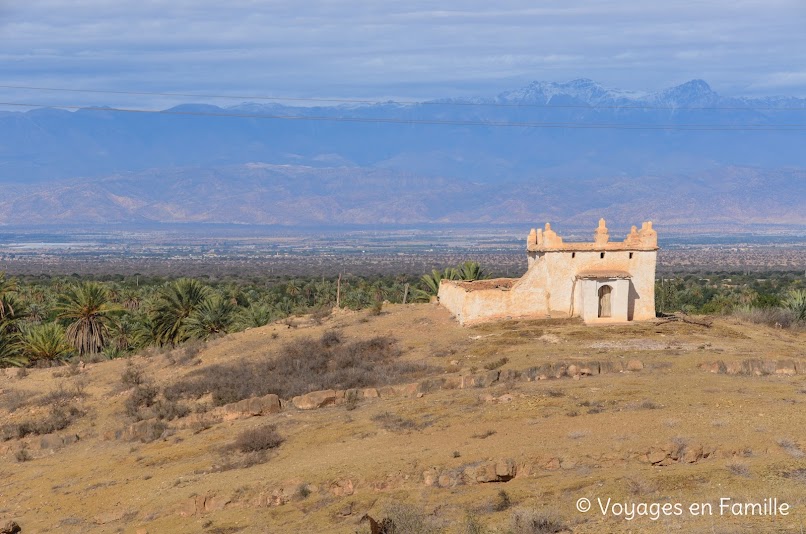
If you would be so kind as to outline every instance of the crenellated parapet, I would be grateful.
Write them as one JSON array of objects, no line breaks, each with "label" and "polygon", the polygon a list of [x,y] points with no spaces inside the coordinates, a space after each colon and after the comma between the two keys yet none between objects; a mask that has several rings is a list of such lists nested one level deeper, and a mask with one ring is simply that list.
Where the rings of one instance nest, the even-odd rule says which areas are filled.
[{"label": "crenellated parapet", "polygon": [[601,218],[594,234],[594,242],[583,242],[565,243],[562,237],[552,230],[550,224],[546,223],[544,229],[532,229],[527,238],[527,251],[534,252],[561,251],[584,251],[657,250],[657,232],[653,229],[651,221],[643,222],[639,231],[636,226],[632,226],[631,231],[623,241],[610,241],[609,231],[606,225],[605,219]]}]

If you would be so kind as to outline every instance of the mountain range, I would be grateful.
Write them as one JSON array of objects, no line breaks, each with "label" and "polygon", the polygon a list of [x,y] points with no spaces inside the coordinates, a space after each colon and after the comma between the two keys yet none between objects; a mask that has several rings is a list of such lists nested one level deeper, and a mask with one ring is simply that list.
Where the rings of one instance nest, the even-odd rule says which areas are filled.
[{"label": "mountain range", "polygon": [[297,107],[249,102],[225,108],[203,104],[186,104],[158,113],[129,113],[108,109],[83,109],[73,112],[50,108],[0,114],[0,224],[53,224],[99,222],[228,222],[248,224],[388,224],[491,222],[531,222],[545,219],[587,222],[603,215],[624,222],[650,217],[662,224],[806,224],[806,100],[792,97],[745,98],[721,97],[700,79],[654,93],[608,89],[585,78],[565,83],[539,82],[492,97],[446,99],[415,103],[350,103],[332,106]]}]

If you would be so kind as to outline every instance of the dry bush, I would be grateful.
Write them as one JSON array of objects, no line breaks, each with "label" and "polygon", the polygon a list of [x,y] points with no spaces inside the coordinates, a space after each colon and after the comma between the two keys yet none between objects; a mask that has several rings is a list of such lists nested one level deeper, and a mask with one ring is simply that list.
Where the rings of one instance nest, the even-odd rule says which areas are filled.
[{"label": "dry bush", "polygon": [[26,404],[29,399],[35,395],[32,391],[23,390],[9,389],[0,394],[0,407],[10,413],[14,412]]},{"label": "dry bush", "polygon": [[561,520],[553,514],[540,512],[536,510],[526,509],[521,509],[513,512],[511,516],[509,528],[507,531],[510,534],[552,534],[565,531],[567,528]]},{"label": "dry bush", "polygon": [[397,501],[393,501],[386,504],[383,509],[384,523],[391,526],[387,531],[391,533],[400,534],[435,534],[441,531],[431,518],[423,510],[413,505]]},{"label": "dry bush", "polygon": [[124,403],[125,413],[136,420],[141,420],[151,418],[143,412],[145,408],[149,408],[155,403],[158,390],[155,386],[148,384],[140,384],[133,388],[129,396]]},{"label": "dry bush", "polygon": [[191,412],[190,408],[177,402],[172,399],[158,399],[159,389],[155,386],[148,383],[143,383],[133,388],[129,396],[124,403],[125,413],[130,417],[137,421],[155,418],[162,420],[172,420],[178,418],[184,417]]},{"label": "dry bush", "polygon": [[475,434],[471,436],[472,438],[479,439],[485,439],[497,433],[494,429],[489,429],[484,432],[479,434]]},{"label": "dry bush", "polygon": [[75,406],[71,405],[69,406],[53,406],[46,416],[40,419],[30,419],[17,423],[5,425],[0,429],[0,438],[4,441],[15,439],[21,439],[29,435],[42,435],[65,429],[77,419],[86,413]]},{"label": "dry bush", "polygon": [[197,370],[184,379],[166,388],[164,394],[167,399],[174,400],[183,397],[199,398],[211,393],[214,405],[218,406],[257,396],[276,394],[285,399],[317,390],[334,389],[342,390],[372,387],[405,382],[427,374],[429,369],[426,365],[398,361],[401,354],[394,339],[387,337],[380,337],[349,343],[335,342],[336,335],[331,332],[319,339],[303,338],[295,340],[283,346],[275,357],[266,357],[257,361],[215,365]]},{"label": "dry bush", "polygon": [[244,453],[264,451],[277,448],[285,439],[278,433],[274,424],[269,424],[247,430],[238,435],[232,447],[240,452]]},{"label": "dry bush", "polygon": [[503,357],[499,359],[488,363],[484,365],[484,368],[488,370],[494,370],[499,368],[508,363],[509,359],[507,357]]},{"label": "dry bush", "polygon": [[60,383],[57,388],[45,394],[36,401],[36,405],[41,406],[67,406],[77,399],[81,399],[87,396],[84,390],[84,384],[78,381],[73,384],[73,389],[66,389],[63,383]]},{"label": "dry bush", "polygon": [[795,458],[803,458],[806,454],[803,450],[801,450],[797,443],[790,439],[785,438],[777,440],[777,444],[787,453]]},{"label": "dry bush", "polygon": [[143,371],[140,367],[136,366],[129,360],[121,376],[121,383],[127,387],[134,387],[145,383],[147,380]]},{"label": "dry bush", "polygon": [[494,511],[499,512],[504,511],[512,507],[513,502],[511,498],[507,492],[502,489],[497,495],[492,507]]},{"label": "dry bush", "polygon": [[423,427],[415,421],[387,411],[373,416],[371,419],[384,429],[390,431],[400,431],[417,430]]},{"label": "dry bush", "polygon": [[750,477],[750,472],[749,468],[746,464],[737,462],[732,462],[726,465],[728,471],[737,476],[746,477]]},{"label": "dry bush", "polygon": [[733,311],[733,315],[741,320],[755,324],[760,324],[775,328],[796,329],[802,329],[806,327],[806,324],[798,320],[796,312],[790,309],[773,307],[765,308],[740,308]]},{"label": "dry bush", "polygon": [[645,497],[655,493],[658,489],[655,484],[639,478],[631,478],[627,480],[627,489],[630,494],[637,497]]},{"label": "dry bush", "polygon": [[238,435],[235,441],[221,449],[221,461],[212,467],[214,472],[248,468],[266,462],[269,458],[269,452],[282,444],[284,439],[276,430],[276,425],[269,424],[247,430]]}]

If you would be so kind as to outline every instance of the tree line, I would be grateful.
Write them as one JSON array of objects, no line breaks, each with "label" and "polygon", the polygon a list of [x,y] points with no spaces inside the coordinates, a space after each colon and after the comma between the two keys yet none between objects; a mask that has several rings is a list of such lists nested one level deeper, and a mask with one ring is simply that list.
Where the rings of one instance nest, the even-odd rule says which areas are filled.
[{"label": "tree line", "polygon": [[216,336],[262,326],[290,316],[320,311],[326,312],[335,306],[353,309],[380,308],[383,303],[426,302],[437,293],[440,278],[472,280],[485,277],[486,273],[477,262],[467,262],[456,267],[433,272],[418,279],[407,276],[367,278],[351,277],[304,279],[232,279],[216,281],[193,278],[106,277],[102,280],[78,277],[42,277],[11,278],[0,272],[0,367],[39,365],[48,365],[73,358],[108,359],[124,356],[148,347],[173,347],[191,340],[206,340]]}]

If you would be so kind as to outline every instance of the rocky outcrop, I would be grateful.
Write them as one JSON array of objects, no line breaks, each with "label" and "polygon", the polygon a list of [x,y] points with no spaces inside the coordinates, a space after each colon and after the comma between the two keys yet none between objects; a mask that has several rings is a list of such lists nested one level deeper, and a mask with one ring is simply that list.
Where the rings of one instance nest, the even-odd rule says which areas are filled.
[{"label": "rocky outcrop", "polygon": [[321,408],[330,405],[335,404],[336,400],[336,390],[326,390],[322,391],[316,391],[292,398],[292,403],[296,409],[307,410]]},{"label": "rocky outcrop", "polygon": [[806,373],[806,363],[794,360],[774,360],[748,359],[741,361],[735,361],[725,362],[720,360],[715,362],[705,362],[699,365],[700,369],[707,372],[718,374],[756,376],[767,376],[771,375],[784,376],[791,376]]}]

